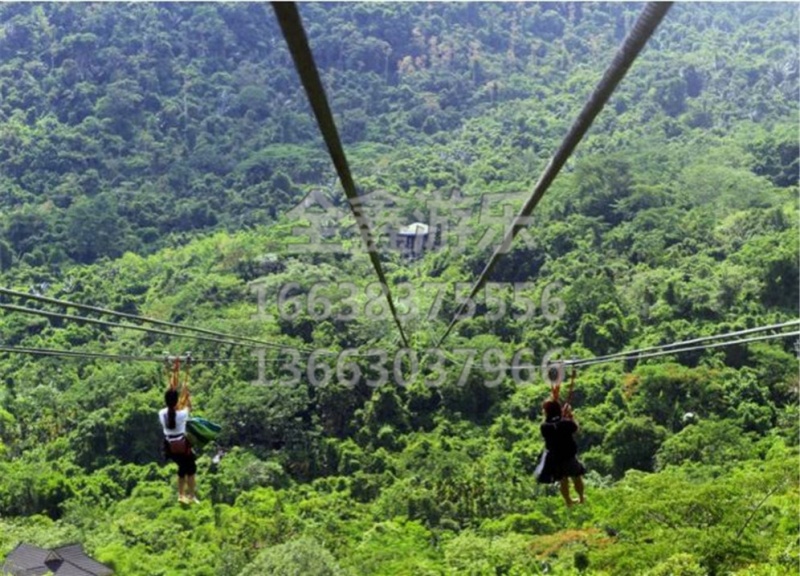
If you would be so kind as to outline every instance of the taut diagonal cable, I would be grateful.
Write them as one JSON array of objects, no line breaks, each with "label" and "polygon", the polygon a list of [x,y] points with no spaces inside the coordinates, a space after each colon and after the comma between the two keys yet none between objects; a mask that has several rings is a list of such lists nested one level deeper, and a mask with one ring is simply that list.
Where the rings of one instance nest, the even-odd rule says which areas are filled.
[{"label": "taut diagonal cable", "polygon": [[42,310],[20,306],[4,304],[0,303],[0,309],[19,313],[37,315],[46,317],[97,325],[109,328],[119,328],[145,332],[151,334],[168,336],[174,338],[182,338],[224,345],[253,348],[252,344],[231,340],[223,340],[206,336],[187,334],[183,334],[132,324],[125,324],[87,317]]},{"label": "taut diagonal cable", "polygon": [[[800,325],[800,320],[792,320],[792,321],[740,330],[726,333],[700,337],[688,340],[659,345],[628,351],[624,351],[597,357],[580,360],[568,360],[564,361],[564,365],[575,366],[590,365],[608,360],[621,359],[628,359],[641,356],[647,358],[646,354],[656,351],[667,351],[674,348],[681,348],[686,349],[691,346],[709,341],[731,338],[735,336],[739,336],[771,330],[779,330],[787,327]],[[778,334],[775,336],[782,336],[782,334]]]},{"label": "taut diagonal cable", "polygon": [[459,307],[450,323],[436,345],[440,346],[464,312],[470,301],[474,301],[475,297],[483,286],[503,253],[507,251],[517,234],[525,226],[529,216],[587,131],[652,34],[671,6],[671,2],[650,2],[646,6],[616,54],[601,80],[588,100],[560,146],[551,159],[534,187],[532,194],[523,207],[504,236],[502,243],[492,255],[464,303]]},{"label": "taut diagonal cable", "polygon": [[[181,330],[214,336],[229,340],[234,340],[253,343],[268,348],[294,348],[302,352],[309,353],[314,350],[302,347],[284,346],[254,338],[229,334],[203,328],[180,324],[113,310],[34,294],[4,288],[0,288],[0,294],[40,302],[102,314],[110,315],[155,325],[168,327]],[[173,334],[177,337],[182,335]]]},{"label": "taut diagonal cable", "polygon": [[80,351],[62,350],[15,346],[0,346],[0,353],[7,353],[26,354],[42,356],[67,357],[90,359],[101,359],[123,361],[132,361],[155,362],[163,361],[163,358],[154,356],[127,355]]},{"label": "taut diagonal cable", "polygon": [[[738,345],[775,339],[779,339],[800,336],[800,331],[787,332],[757,336],[736,340],[678,348],[671,348],[664,350],[642,354],[631,354],[614,358],[610,358],[600,359],[596,361],[588,360],[580,365],[587,366],[613,361],[621,361],[638,360],[663,356],[680,354],[694,351],[714,349],[735,345]],[[577,363],[573,363],[565,362],[565,365],[578,365]]]},{"label": "taut diagonal cable", "polygon": [[327,99],[296,4],[292,2],[273,2],[272,5],[283,34],[288,46],[328,150],[337,172],[360,232],[362,240],[368,252],[371,263],[381,283],[385,288],[386,300],[405,347],[409,346],[394,304],[390,288],[380,262],[369,224],[363,210],[363,204],[356,189],[350,170]]},{"label": "taut diagonal cable", "polygon": [[[551,365],[561,365],[565,367],[585,367],[609,362],[637,360],[701,350],[714,349],[730,346],[774,339],[780,339],[800,335],[800,331],[784,332],[738,339],[732,339],[736,336],[742,336],[772,330],[780,330],[784,328],[800,324],[800,320],[793,320],[788,322],[745,329],[732,332],[718,334],[637,349],[586,359],[568,359],[551,361]],[[521,369],[534,369],[539,367],[535,365],[523,365],[516,368]],[[728,341],[713,343],[709,342],[723,339]]]},{"label": "taut diagonal cable", "polygon": [[[94,352],[79,350],[70,350],[16,346],[6,346],[0,345],[0,353],[19,354],[25,354],[38,356],[63,357],[85,359],[96,359],[120,361],[143,362],[152,362],[159,363],[164,361],[163,356],[150,356],[115,354]],[[204,363],[231,363],[236,361],[224,358],[192,358],[193,363],[201,362]]]}]

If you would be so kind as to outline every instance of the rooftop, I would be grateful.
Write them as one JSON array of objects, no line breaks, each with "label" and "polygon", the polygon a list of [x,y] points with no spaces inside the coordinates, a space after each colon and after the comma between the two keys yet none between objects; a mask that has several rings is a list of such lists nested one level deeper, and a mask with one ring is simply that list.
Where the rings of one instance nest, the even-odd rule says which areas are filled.
[{"label": "rooftop", "polygon": [[14,576],[37,576],[51,574],[57,576],[112,576],[114,571],[86,555],[81,544],[73,544],[51,549],[44,549],[21,542],[6,558],[2,568],[2,574]]}]

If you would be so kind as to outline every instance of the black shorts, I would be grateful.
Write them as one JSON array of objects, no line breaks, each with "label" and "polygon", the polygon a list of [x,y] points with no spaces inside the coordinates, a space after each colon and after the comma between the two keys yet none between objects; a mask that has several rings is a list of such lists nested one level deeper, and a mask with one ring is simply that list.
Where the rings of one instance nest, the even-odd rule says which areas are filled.
[{"label": "black shorts", "polygon": [[574,456],[568,459],[556,462],[553,465],[553,474],[552,476],[554,480],[560,480],[566,477],[576,477],[586,475],[586,469],[582,463]]},{"label": "black shorts", "polygon": [[192,476],[196,474],[197,467],[196,464],[196,457],[194,453],[176,455],[169,452],[169,443],[165,439],[163,448],[166,458],[175,462],[178,466],[178,476],[182,478],[186,476]]}]

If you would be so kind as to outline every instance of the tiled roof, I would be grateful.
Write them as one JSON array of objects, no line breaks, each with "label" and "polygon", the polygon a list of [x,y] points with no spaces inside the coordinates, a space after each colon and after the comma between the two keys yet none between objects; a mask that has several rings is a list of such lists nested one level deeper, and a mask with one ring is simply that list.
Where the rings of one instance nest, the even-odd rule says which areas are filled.
[{"label": "tiled roof", "polygon": [[93,573],[84,570],[66,561],[60,560],[47,562],[47,566],[50,571],[46,573],[60,576],[93,576]]},{"label": "tiled roof", "polygon": [[38,576],[47,573],[48,569],[44,564],[51,551],[26,544],[21,543],[7,556],[2,570],[13,575]]},{"label": "tiled roof", "polygon": [[[85,554],[80,544],[75,544],[56,548],[53,551],[66,561],[95,576],[108,576],[113,574],[113,571],[104,565],[94,560]],[[71,576],[71,574],[64,573],[64,576]],[[61,576],[61,572],[56,573]]]},{"label": "tiled roof", "polygon": [[79,543],[49,550],[21,543],[8,555],[3,566],[3,573],[15,576],[40,576],[51,573],[56,576],[111,576],[114,572],[109,568],[87,556]]}]

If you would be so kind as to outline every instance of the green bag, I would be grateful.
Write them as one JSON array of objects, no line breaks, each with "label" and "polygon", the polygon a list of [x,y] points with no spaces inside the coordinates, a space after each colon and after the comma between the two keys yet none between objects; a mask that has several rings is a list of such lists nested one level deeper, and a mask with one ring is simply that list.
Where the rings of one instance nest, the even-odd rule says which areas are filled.
[{"label": "green bag", "polygon": [[200,448],[217,438],[221,430],[220,426],[201,417],[190,417],[186,426],[186,434],[192,446]]}]

